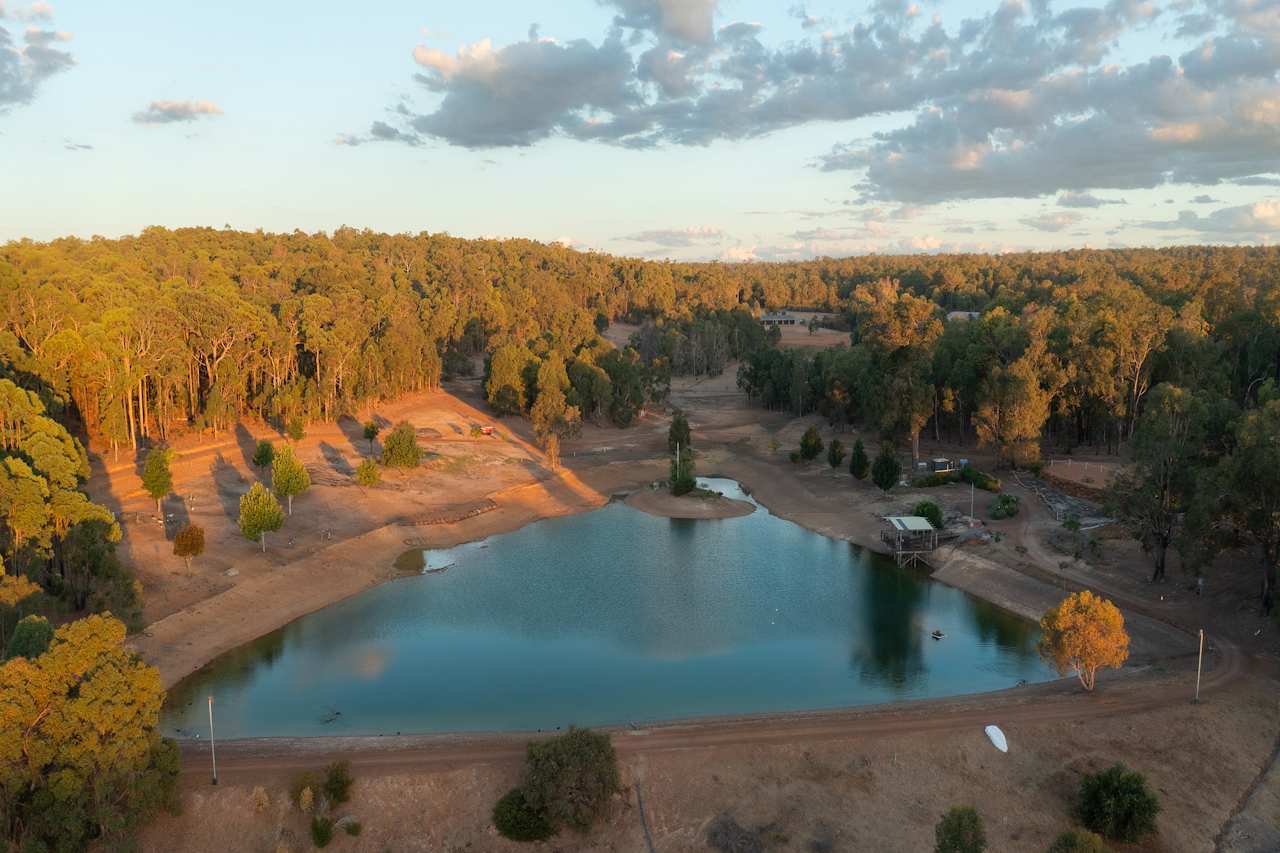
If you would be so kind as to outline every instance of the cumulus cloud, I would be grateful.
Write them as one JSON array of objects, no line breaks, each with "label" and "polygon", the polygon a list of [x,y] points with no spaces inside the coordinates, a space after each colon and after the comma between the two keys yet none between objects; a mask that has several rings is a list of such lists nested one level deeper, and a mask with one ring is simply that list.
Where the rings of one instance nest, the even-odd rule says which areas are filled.
[{"label": "cumulus cloud", "polygon": [[713,19],[718,0],[600,0],[601,4],[618,10],[617,25],[650,31],[691,43],[705,43],[711,40],[713,28]]},{"label": "cumulus cloud", "polygon": [[[802,125],[905,113],[906,125],[838,145],[815,161],[823,171],[856,171],[860,201],[923,205],[962,199],[1059,195],[1059,206],[1084,208],[1116,203],[1089,192],[1230,181],[1265,183],[1280,170],[1280,17],[1276,0],[1186,0],[1164,5],[1143,0],[1108,0],[1100,5],[1004,0],[985,12],[948,25],[906,0],[876,0],[853,24],[823,30],[802,6],[790,10],[801,23],[800,39],[770,45],[760,24],[721,21],[717,0],[597,0],[618,13],[601,40],[556,41],[532,32],[527,40],[500,46],[484,40],[449,53],[421,44],[412,52],[427,105],[399,108],[386,139],[414,144],[425,137],[468,148],[529,146],[555,136],[637,148],[747,139]],[[1157,25],[1178,34],[1174,55],[1116,55],[1124,37]]]},{"label": "cumulus cloud", "polygon": [[1049,212],[1035,216],[1023,218],[1019,220],[1023,225],[1045,232],[1059,232],[1076,225],[1081,219],[1081,214],[1069,211]]},{"label": "cumulus cloud", "polygon": [[219,106],[208,100],[193,101],[157,100],[151,102],[147,109],[134,113],[132,121],[142,124],[161,124],[191,122],[203,117],[222,115],[223,111]]},{"label": "cumulus cloud", "polygon": [[1192,199],[1192,203],[1201,204],[1207,204],[1218,203],[1218,200],[1206,194],[1201,194],[1196,196]]},{"label": "cumulus cloud", "polygon": [[696,226],[682,229],[658,229],[648,230],[625,236],[618,239],[634,242],[647,243],[668,248],[687,248],[703,242],[719,242],[725,237],[724,232],[720,229],[709,226]]},{"label": "cumulus cloud", "polygon": [[1280,235],[1280,198],[1269,198],[1250,204],[1221,208],[1205,216],[1201,216],[1192,211],[1182,210],[1175,220],[1160,220],[1137,223],[1138,227],[1155,230],[1186,231],[1209,235],[1219,239],[1233,239],[1241,241],[1248,241]]},{"label": "cumulus cloud", "polygon": [[1066,191],[1060,194],[1057,199],[1058,206],[1072,208],[1098,208],[1106,205],[1125,204],[1120,200],[1100,198],[1088,192]]},{"label": "cumulus cloud", "polygon": [[[62,45],[71,40],[71,34],[30,24],[22,30],[20,42],[7,26],[0,23],[0,114],[15,106],[27,104],[33,100],[42,84],[49,78],[72,67],[75,63],[74,58]],[[52,15],[52,7],[43,3],[38,3],[19,13],[18,17],[28,20],[48,21]],[[0,21],[6,19],[4,7],[0,4]]]}]

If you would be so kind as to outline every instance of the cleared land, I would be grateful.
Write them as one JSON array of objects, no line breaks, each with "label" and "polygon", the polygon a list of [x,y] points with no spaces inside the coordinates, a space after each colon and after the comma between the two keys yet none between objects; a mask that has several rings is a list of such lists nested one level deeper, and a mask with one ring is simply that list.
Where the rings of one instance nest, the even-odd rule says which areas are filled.
[{"label": "cleared land", "polygon": [[[1147,585],[1147,560],[1135,543],[1117,535],[1076,560],[1072,542],[1033,495],[1008,482],[1024,503],[1018,518],[985,524],[1000,540],[949,547],[939,555],[936,577],[1027,615],[1036,615],[1068,589],[1088,585],[1120,600],[1135,634],[1135,667],[1091,697],[1065,685],[843,715],[719,721],[617,736],[629,780],[640,782],[657,850],[705,850],[705,827],[723,811],[760,835],[767,850],[924,850],[938,814],[956,801],[974,801],[987,817],[995,850],[1043,849],[1053,832],[1068,825],[1069,794],[1079,773],[1122,759],[1149,774],[1166,801],[1158,838],[1135,850],[1207,850],[1232,813],[1273,789],[1275,774],[1252,790],[1280,732],[1275,676],[1276,631],[1255,615],[1256,568],[1224,560],[1201,598],[1178,584]],[[652,413],[630,431],[589,427],[563,450],[564,468],[548,470],[521,421],[494,421],[480,402],[477,383],[461,383],[361,413],[390,424],[406,418],[416,426],[429,459],[420,469],[362,493],[349,474],[370,451],[355,420],[313,430],[299,447],[315,483],[263,554],[236,529],[236,503],[259,472],[250,465],[254,440],[270,431],[244,428],[229,440],[191,441],[175,466],[175,496],[165,504],[174,522],[160,524],[130,462],[96,470],[90,489],[125,518],[124,554],[138,569],[147,593],[149,628],[135,643],[170,684],[218,654],[390,576],[394,558],[408,547],[449,546],[556,515],[584,511],[666,476],[666,417]],[[296,833],[295,849],[305,849],[301,821],[278,810],[287,775],[336,753],[352,757],[362,781],[350,809],[367,827],[360,839],[339,838],[334,850],[504,850],[486,818],[493,800],[515,780],[524,738],[511,736],[477,741],[248,742],[224,749],[224,786],[208,789],[198,750],[188,753],[187,813],[147,830],[145,849],[224,850],[232,839],[250,849],[270,849],[282,826]],[[672,401],[690,413],[701,473],[735,477],[771,512],[829,536],[874,545],[881,515],[900,512],[926,496],[953,513],[968,513],[970,490],[957,486],[883,494],[820,461],[797,468],[785,459],[812,420],[749,408],[735,387],[733,367],[719,378],[676,381]],[[557,850],[643,850],[632,791],[606,827],[590,836],[557,839]],[[1205,624],[1217,645],[1208,702],[1187,704],[1195,640],[1183,629]],[[172,533],[188,518],[206,527],[209,551],[188,571],[171,553]],[[1016,749],[1007,757],[990,751],[980,733],[985,721],[1005,724]],[[254,783],[272,787],[275,803],[266,815],[255,815],[246,800]],[[926,453],[983,458],[971,448],[926,443]],[[497,423],[497,436],[471,438],[471,425]],[[985,494],[978,492],[974,514],[985,519]]]}]

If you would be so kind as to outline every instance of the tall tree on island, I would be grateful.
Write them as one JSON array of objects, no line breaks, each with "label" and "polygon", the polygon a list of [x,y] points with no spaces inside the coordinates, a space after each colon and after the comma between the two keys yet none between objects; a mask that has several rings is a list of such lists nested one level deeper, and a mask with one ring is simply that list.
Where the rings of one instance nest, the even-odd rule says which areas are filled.
[{"label": "tall tree on island", "polygon": [[668,433],[668,444],[669,452],[674,453],[678,446],[686,448],[691,447],[691,431],[687,417],[683,411],[677,410],[673,413],[672,421]]}]

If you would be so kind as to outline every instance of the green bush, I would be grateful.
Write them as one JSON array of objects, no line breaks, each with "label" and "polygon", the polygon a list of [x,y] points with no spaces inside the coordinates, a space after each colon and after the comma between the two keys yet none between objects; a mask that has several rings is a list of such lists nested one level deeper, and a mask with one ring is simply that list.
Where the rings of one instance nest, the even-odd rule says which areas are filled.
[{"label": "green bush", "polygon": [[53,639],[54,631],[47,619],[38,615],[28,615],[17,622],[3,655],[4,660],[20,657],[30,660],[38,657],[46,651]]},{"label": "green bush", "polygon": [[1105,845],[1102,838],[1095,833],[1079,830],[1072,830],[1060,834],[1048,849],[1046,853],[1108,853],[1108,849]]},{"label": "green bush", "polygon": [[358,821],[351,821],[343,825],[344,829],[349,836],[358,837],[362,831],[362,824]]},{"label": "green bush", "polygon": [[418,466],[421,460],[421,453],[416,440],[416,432],[412,425],[407,422],[401,422],[393,430],[384,441],[381,460],[383,467],[413,468]]},{"label": "green bush", "polygon": [[856,479],[861,480],[865,479],[869,472],[870,467],[870,463],[866,453],[865,448],[861,439],[857,439],[854,444],[851,453],[849,470],[851,475]]},{"label": "green bush", "polygon": [[607,735],[571,726],[566,734],[528,744],[525,777],[522,789],[527,804],[533,809],[546,815],[554,826],[568,826],[579,831],[586,831],[605,813],[614,794],[620,790],[619,771],[615,752]]},{"label": "green bush", "polygon": [[288,420],[286,428],[286,433],[289,439],[295,442],[302,440],[305,435],[305,426],[301,417],[294,417]]},{"label": "green bush", "polygon": [[344,804],[350,799],[350,791],[355,779],[351,776],[349,761],[337,761],[328,765],[325,770],[325,778],[323,784],[323,790],[331,804]]},{"label": "green bush", "polygon": [[256,466],[262,468],[269,467],[272,463],[274,459],[274,446],[269,440],[263,439],[258,441],[252,458],[252,463]]},{"label": "green bush", "polygon": [[912,510],[912,514],[923,517],[928,520],[935,530],[941,530],[944,525],[943,515],[940,507],[935,503],[931,501],[923,501],[916,504]]},{"label": "green bush", "polygon": [[1109,839],[1127,842],[1135,841],[1155,830],[1155,820],[1161,808],[1157,797],[1148,787],[1142,774],[1129,770],[1120,762],[1097,774],[1087,774],[1081,779],[1079,810],[1081,821],[1087,828]]},{"label": "green bush", "polygon": [[365,459],[360,463],[355,472],[355,479],[358,485],[364,488],[369,488],[375,486],[380,482],[381,474],[377,463],[371,459]]},{"label": "green bush", "polygon": [[828,460],[830,467],[837,468],[842,465],[846,452],[841,442],[837,439],[833,439],[828,448]]},{"label": "green bush", "polygon": [[886,442],[882,447],[872,466],[872,480],[883,491],[888,492],[896,485],[902,473],[901,463],[898,461],[894,447],[891,443]]},{"label": "green bush", "polygon": [[1019,511],[1019,500],[1016,496],[1008,494],[1002,494],[989,503],[988,510],[989,516],[993,519],[1000,519],[1011,518],[1017,515]]},{"label": "green bush", "polygon": [[1000,492],[1003,488],[1000,480],[990,475],[977,470],[967,464],[960,472],[959,476],[962,481],[973,484],[977,488],[992,492]]},{"label": "green bush", "polygon": [[983,853],[987,846],[982,820],[974,808],[969,806],[958,806],[952,808],[944,815],[935,828],[935,853]]},{"label": "green bush", "polygon": [[937,487],[957,482],[960,476],[955,472],[933,472],[913,479],[911,483],[912,487],[917,488],[930,488]]},{"label": "green bush", "polygon": [[824,445],[816,426],[810,426],[803,435],[800,442],[799,453],[802,460],[809,461],[814,459],[822,452]]},{"label": "green bush", "polygon": [[546,840],[555,834],[555,828],[545,814],[529,805],[522,789],[517,787],[511,790],[497,801],[493,809],[492,818],[495,826],[501,835],[513,841],[526,842]]},{"label": "green bush", "polygon": [[333,820],[326,816],[316,815],[312,817],[310,828],[311,838],[316,848],[324,848],[332,841],[334,834]]}]

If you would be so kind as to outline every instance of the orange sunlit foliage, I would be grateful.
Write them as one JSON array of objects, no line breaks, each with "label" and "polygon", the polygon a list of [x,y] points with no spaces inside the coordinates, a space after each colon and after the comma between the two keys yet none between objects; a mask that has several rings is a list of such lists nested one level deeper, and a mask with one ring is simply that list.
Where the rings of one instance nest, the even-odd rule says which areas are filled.
[{"label": "orange sunlit foliage", "polygon": [[1061,676],[1074,671],[1087,691],[1094,689],[1097,671],[1103,667],[1119,668],[1128,657],[1129,637],[1124,627],[1124,619],[1118,608],[1109,601],[1087,590],[1071,595],[1045,613],[1040,622],[1042,633],[1039,648],[1041,656],[1055,667]]}]

